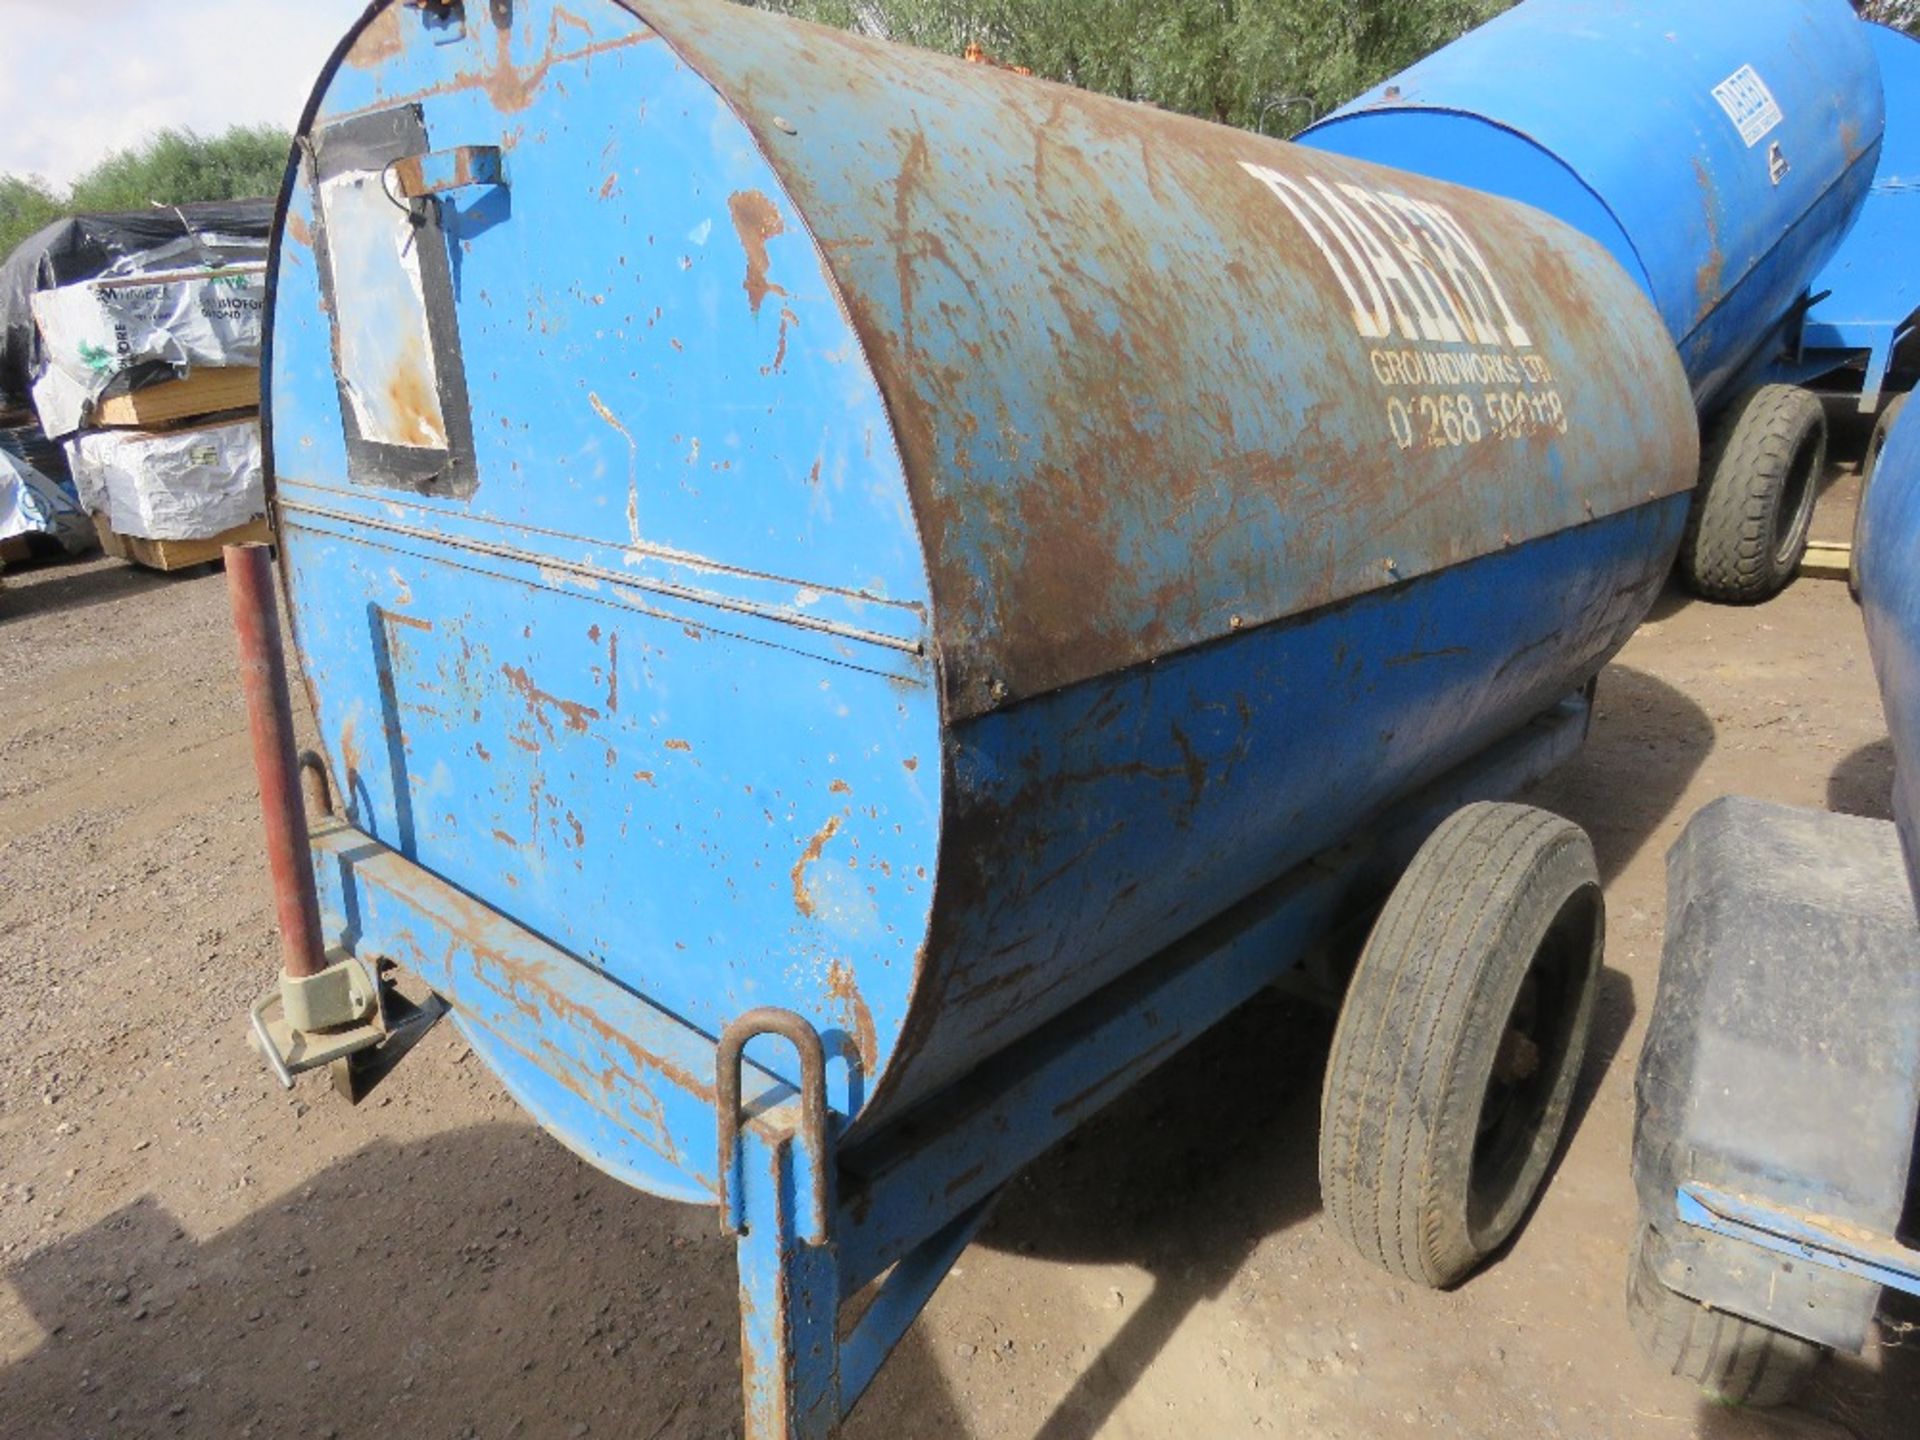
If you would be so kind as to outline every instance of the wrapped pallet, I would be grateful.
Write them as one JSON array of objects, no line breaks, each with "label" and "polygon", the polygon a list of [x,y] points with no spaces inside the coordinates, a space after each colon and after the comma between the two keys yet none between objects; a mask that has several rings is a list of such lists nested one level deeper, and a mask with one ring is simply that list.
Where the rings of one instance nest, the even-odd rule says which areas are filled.
[{"label": "wrapped pallet", "polygon": [[[224,272],[264,262],[274,206],[270,199],[257,199],[73,216],[54,222],[27,239],[0,263],[0,413],[22,409],[51,366],[32,308],[35,295],[99,279]],[[152,389],[168,390],[183,378],[171,359],[140,358],[113,378],[111,395],[148,395]],[[251,406],[254,400],[223,399],[180,415]],[[234,358],[214,362],[227,371],[253,365],[250,359]],[[219,310],[233,311],[232,296],[219,296],[211,319],[222,320]],[[110,420],[95,423],[161,423],[148,415],[129,422]],[[195,379],[212,367],[198,362],[187,379]],[[71,414],[54,406],[50,415]],[[251,286],[256,301],[259,293],[257,280]]]},{"label": "wrapped pallet", "polygon": [[66,436],[91,423],[152,424],[214,411],[257,407],[259,362],[265,304],[264,262],[167,270],[131,269],[35,293],[30,301],[45,367],[33,383],[33,398],[44,429],[50,436]]},{"label": "wrapped pallet", "polygon": [[74,435],[66,443],[67,459],[83,505],[92,514],[109,551],[157,568],[172,569],[217,558],[220,544],[235,539],[266,539],[266,510],[258,418],[249,416],[223,423],[165,431],[97,430]]}]

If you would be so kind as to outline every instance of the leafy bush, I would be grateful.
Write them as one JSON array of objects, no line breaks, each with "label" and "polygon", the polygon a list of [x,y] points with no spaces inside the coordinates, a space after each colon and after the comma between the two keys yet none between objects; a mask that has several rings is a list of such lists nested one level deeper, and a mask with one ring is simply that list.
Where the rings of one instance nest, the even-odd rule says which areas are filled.
[{"label": "leafy bush", "polygon": [[138,147],[112,154],[78,178],[63,196],[37,177],[0,174],[0,258],[45,224],[66,214],[143,209],[153,204],[170,205],[276,195],[291,144],[289,134],[273,126],[236,126],[213,138],[182,130],[162,130]]}]

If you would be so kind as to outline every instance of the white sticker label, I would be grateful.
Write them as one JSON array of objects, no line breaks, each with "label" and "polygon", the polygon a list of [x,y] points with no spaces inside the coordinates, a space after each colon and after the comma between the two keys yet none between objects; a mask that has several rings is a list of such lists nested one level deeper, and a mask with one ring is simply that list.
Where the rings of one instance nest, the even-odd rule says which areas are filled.
[{"label": "white sticker label", "polygon": [[1314,175],[1299,177],[1243,161],[1241,167],[1273,193],[1320,252],[1347,302],[1360,339],[1369,343],[1369,366],[1384,395],[1383,412],[1395,443],[1402,450],[1440,449],[1568,433],[1568,416],[1551,367],[1540,354],[1477,243],[1450,210],[1441,204],[1349,182],[1331,183]]},{"label": "white sticker label", "polygon": [[1714,97],[1738,130],[1745,144],[1751,148],[1783,121],[1783,114],[1773,94],[1749,63],[1743,66],[1713,89]]}]

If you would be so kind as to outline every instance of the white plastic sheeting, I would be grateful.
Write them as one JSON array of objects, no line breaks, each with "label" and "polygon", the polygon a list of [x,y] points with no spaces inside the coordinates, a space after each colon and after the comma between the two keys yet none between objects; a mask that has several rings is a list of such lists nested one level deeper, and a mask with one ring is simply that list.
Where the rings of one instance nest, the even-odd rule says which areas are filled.
[{"label": "white plastic sheeting", "polygon": [[85,509],[103,515],[116,534],[160,540],[207,539],[266,514],[259,423],[251,418],[215,426],[167,432],[94,431],[67,440],[65,453]]},{"label": "white plastic sheeting", "polygon": [[96,544],[96,536],[89,518],[63,485],[0,448],[0,541],[34,533],[53,536],[68,553],[80,553]]},{"label": "white plastic sheeting", "polygon": [[182,378],[194,368],[259,365],[266,293],[263,262],[212,268],[113,274],[34,294],[31,304],[47,369],[33,382],[34,403],[47,434],[62,437],[85,425],[91,407],[123,373],[142,367],[165,366]]}]

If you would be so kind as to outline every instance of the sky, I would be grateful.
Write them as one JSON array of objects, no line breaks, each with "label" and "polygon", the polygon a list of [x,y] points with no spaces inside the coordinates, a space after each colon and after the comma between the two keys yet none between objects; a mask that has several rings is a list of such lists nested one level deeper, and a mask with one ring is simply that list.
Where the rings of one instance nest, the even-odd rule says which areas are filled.
[{"label": "sky", "polygon": [[0,173],[36,174],[62,187],[99,160],[168,126],[215,134],[233,124],[269,121],[292,128],[322,65],[340,37],[365,7],[365,0],[0,0]]}]

